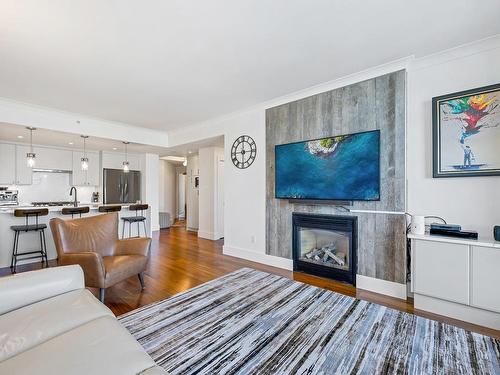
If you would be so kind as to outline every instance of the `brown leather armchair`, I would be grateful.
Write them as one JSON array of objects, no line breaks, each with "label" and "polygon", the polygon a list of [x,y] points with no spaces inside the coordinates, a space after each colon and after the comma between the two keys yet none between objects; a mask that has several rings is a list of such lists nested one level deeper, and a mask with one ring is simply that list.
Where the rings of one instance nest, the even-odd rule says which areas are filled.
[{"label": "brown leather armchair", "polygon": [[85,286],[99,288],[99,298],[103,303],[105,296],[105,289],[121,281],[134,275],[138,275],[141,286],[144,290],[144,281],[143,274],[147,263],[151,239],[142,237],[140,238],[118,239],[118,213],[111,213],[83,218],[68,220],[63,220],[59,218],[50,219],[50,225],[58,255],[58,265],[78,264],[84,269]]}]

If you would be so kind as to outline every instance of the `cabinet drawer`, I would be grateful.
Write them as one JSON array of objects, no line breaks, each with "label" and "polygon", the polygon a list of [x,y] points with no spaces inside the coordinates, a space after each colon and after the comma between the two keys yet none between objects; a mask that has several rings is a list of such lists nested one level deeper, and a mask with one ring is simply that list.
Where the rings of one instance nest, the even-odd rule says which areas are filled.
[{"label": "cabinet drawer", "polygon": [[428,241],[413,241],[414,251],[414,289],[416,293],[438,298],[463,304],[469,304],[469,246],[457,244]]},{"label": "cabinet drawer", "polygon": [[472,262],[471,266],[472,272],[472,292],[471,298],[473,306],[497,312],[500,312],[500,294],[499,290],[500,282],[500,249],[495,248],[472,246]]}]

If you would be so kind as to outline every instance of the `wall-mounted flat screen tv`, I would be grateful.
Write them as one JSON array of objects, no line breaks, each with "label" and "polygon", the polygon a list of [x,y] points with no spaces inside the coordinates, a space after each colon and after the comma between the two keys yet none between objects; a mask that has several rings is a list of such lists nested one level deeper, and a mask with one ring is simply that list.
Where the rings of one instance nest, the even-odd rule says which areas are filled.
[{"label": "wall-mounted flat screen tv", "polygon": [[275,197],[281,199],[336,200],[353,200],[374,201],[380,199],[380,130],[371,131],[312,140],[275,146]]}]

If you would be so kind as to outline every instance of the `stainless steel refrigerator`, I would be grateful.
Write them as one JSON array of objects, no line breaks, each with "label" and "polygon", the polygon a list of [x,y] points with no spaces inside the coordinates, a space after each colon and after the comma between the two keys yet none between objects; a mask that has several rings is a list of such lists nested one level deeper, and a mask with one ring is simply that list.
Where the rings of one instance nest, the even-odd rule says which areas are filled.
[{"label": "stainless steel refrigerator", "polygon": [[135,203],[141,200],[141,175],[140,171],[130,171],[126,173],[119,169],[105,169],[103,171],[103,203],[106,204],[129,203]]}]

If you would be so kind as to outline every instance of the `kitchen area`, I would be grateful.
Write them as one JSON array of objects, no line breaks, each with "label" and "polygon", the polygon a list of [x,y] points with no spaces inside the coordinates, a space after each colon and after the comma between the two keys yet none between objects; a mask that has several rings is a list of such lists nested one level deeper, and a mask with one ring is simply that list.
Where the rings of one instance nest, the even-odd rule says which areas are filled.
[{"label": "kitchen area", "polygon": [[[18,254],[39,250],[46,243],[47,260],[58,258],[49,225],[50,218],[58,217],[68,219],[104,214],[108,211],[117,211],[120,219],[118,231],[119,237],[151,236],[152,231],[157,230],[158,203],[158,154],[161,150],[148,145],[132,144],[126,141],[91,137],[81,135],[7,124],[0,124],[0,268],[11,266],[15,234],[13,226],[40,224],[46,225],[44,242],[39,231],[20,231],[18,242]],[[35,208],[47,209],[45,214],[28,218],[14,215],[15,210]],[[139,203],[149,204],[148,210],[132,211],[129,206]],[[18,257],[18,265],[29,262],[40,262],[42,258],[36,257],[22,261],[23,257]],[[121,219],[138,215],[144,216],[144,221],[126,221]]]}]

